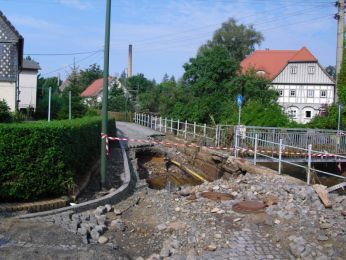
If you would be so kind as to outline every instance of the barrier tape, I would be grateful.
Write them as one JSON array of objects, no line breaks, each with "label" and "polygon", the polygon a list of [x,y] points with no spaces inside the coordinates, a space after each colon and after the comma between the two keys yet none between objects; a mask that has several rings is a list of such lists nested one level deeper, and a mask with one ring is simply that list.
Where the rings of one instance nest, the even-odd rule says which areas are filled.
[{"label": "barrier tape", "polygon": [[[214,150],[220,150],[227,151],[225,150],[231,151],[235,151],[235,148],[220,147],[210,146],[202,146],[195,144],[186,144],[167,142],[163,141],[159,141],[140,139],[123,138],[115,137],[109,137],[108,135],[101,133],[101,137],[102,139],[106,139],[106,152],[108,156],[109,154],[109,147],[108,142],[109,140],[114,141],[128,141],[142,143],[156,144],[167,145],[171,145],[179,147],[191,147],[198,148],[205,147]],[[310,155],[312,156],[310,157],[321,157],[321,159],[335,157],[336,161],[337,159],[340,164],[342,162],[341,161],[338,155],[334,154],[319,153],[315,153]],[[283,150],[282,154],[285,155],[291,155],[302,156],[306,157],[309,156],[308,153],[294,152],[284,152]],[[279,154],[279,152],[277,151],[263,150],[258,150],[259,153],[274,154]],[[237,148],[237,150],[241,153],[249,152],[254,153],[254,150],[250,149],[241,148]]]}]

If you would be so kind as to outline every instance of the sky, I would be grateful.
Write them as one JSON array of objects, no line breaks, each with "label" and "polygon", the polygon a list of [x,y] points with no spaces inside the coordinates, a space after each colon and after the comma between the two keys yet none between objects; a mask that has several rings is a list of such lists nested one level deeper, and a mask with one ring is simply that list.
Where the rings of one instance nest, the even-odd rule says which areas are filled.
[{"label": "sky", "polygon": [[[198,48],[212,38],[213,32],[230,18],[235,18],[240,23],[253,26],[264,35],[265,40],[255,49],[297,50],[305,46],[310,50],[323,66],[335,65],[337,21],[333,18],[338,9],[334,6],[334,0],[176,0],[112,0],[110,51],[110,75],[120,75],[127,67],[128,44],[133,44],[133,74],[143,73],[146,77],[160,82],[165,74],[173,75],[178,79],[184,74],[183,65],[196,55]],[[103,52],[105,24],[106,0],[0,0],[0,9],[24,38],[24,53],[40,63],[42,77],[56,76],[59,72],[62,79],[67,77],[74,62],[79,69],[84,69],[96,62],[103,68]]]}]

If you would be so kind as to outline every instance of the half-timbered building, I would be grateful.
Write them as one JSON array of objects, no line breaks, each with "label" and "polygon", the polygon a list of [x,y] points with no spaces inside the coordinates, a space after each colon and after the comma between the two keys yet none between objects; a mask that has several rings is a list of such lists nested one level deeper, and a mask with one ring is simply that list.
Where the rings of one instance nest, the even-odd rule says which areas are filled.
[{"label": "half-timbered building", "polygon": [[335,81],[330,77],[312,53],[305,47],[299,50],[262,50],[256,51],[244,59],[241,63],[243,71],[254,69],[258,75],[264,76],[270,80],[272,88],[276,89],[279,95],[278,102],[283,108],[286,113],[294,120],[300,123],[308,123],[314,116],[323,112],[326,106],[332,104],[334,101]]}]

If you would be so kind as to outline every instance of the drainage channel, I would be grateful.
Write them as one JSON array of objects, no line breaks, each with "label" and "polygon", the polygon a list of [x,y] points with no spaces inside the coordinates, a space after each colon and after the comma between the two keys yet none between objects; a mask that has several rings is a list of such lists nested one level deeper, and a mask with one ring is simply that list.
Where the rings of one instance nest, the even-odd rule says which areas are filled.
[{"label": "drainage channel", "polygon": [[146,149],[141,149],[136,152],[137,163],[138,169],[137,169],[140,179],[145,179],[149,187],[149,188],[158,190],[165,189],[171,192],[177,191],[183,186],[188,185],[193,186],[201,184],[203,181],[196,175],[191,174],[192,170],[191,170],[171,159],[168,159],[167,155],[162,151],[158,150],[154,148],[144,148]]}]

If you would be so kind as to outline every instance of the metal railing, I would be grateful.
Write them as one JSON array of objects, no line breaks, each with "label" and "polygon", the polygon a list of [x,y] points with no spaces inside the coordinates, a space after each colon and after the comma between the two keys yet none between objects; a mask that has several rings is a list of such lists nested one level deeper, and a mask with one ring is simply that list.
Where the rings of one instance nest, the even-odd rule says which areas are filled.
[{"label": "metal railing", "polygon": [[[273,147],[272,143],[279,143],[280,139],[284,140],[286,145],[305,148],[310,144],[317,150],[328,153],[339,154],[346,154],[346,135],[338,135],[338,131],[334,130],[316,129],[290,128],[264,127],[250,126],[240,126],[240,134],[252,137],[249,141],[254,148],[254,138],[257,133],[259,139],[267,141],[262,143],[262,146],[269,148]],[[222,125],[210,126],[197,124],[196,122],[192,123],[185,121],[175,120],[171,118],[164,118],[148,114],[144,114],[136,113],[134,119],[135,123],[143,125],[165,133],[171,133],[187,140],[193,141],[205,145],[210,146],[235,147],[235,135],[237,126],[233,125]]]},{"label": "metal railing", "polygon": [[[135,113],[134,119],[135,123],[145,126],[164,133],[170,133],[176,136],[196,143],[200,145],[214,147],[227,147],[234,151],[234,155],[238,156],[240,152],[247,152],[248,156],[253,156],[253,162],[256,166],[258,156],[264,157],[278,163],[278,171],[281,175],[282,167],[282,162],[305,169],[307,173],[307,183],[311,184],[311,175],[312,171],[346,180],[346,177],[323,171],[311,168],[312,156],[325,156],[334,157],[336,162],[340,162],[340,158],[346,160],[346,157],[336,153],[339,152],[345,153],[346,147],[346,140],[345,136],[337,135],[337,131],[332,130],[310,129],[295,129],[268,127],[240,126],[220,125],[215,126],[199,125],[194,122],[193,124],[183,121],[164,118],[152,115]],[[300,164],[288,160],[290,155],[298,155],[306,158],[306,163]],[[328,148],[328,150],[318,151],[321,148]]]},{"label": "metal railing", "polygon": [[[318,173],[342,179],[345,181],[346,177],[345,177],[332,173],[316,169],[311,166],[312,158],[314,156],[331,156],[335,157],[336,162],[342,159],[346,159],[346,156],[344,156],[333,154],[326,154],[320,151],[312,150],[312,144],[308,144],[307,148],[296,147],[285,144],[281,138],[278,143],[258,138],[259,134],[255,134],[255,137],[249,136],[242,136],[237,130],[236,138],[235,153],[237,157],[240,151],[250,151],[253,155],[253,164],[256,165],[257,163],[257,156],[259,155],[278,163],[278,173],[281,174],[282,170],[282,163],[284,163],[298,167],[306,170],[307,176],[307,184],[310,185],[311,183],[311,176],[312,172]],[[301,154],[306,157],[306,163],[301,164],[295,163],[283,157],[283,155],[288,148],[291,151],[288,153],[297,153]],[[267,153],[263,153],[259,147],[265,147],[264,143],[265,144],[270,144],[273,150],[272,155],[268,155]],[[254,150],[248,148],[248,140],[254,143]]]}]

